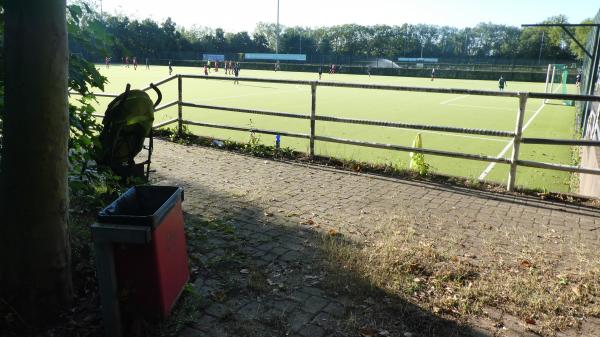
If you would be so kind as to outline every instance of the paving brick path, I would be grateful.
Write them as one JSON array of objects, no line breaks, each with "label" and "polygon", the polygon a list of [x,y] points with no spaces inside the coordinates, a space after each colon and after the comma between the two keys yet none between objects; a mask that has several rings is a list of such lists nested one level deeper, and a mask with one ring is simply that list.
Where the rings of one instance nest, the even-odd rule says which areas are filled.
[{"label": "paving brick path", "polygon": [[[192,261],[196,278],[195,287],[201,296],[193,324],[183,332],[189,336],[346,336],[353,320],[360,326],[362,317],[369,317],[392,336],[445,335],[483,336],[528,334],[518,323],[499,332],[492,324],[479,328],[446,321],[423,311],[423,320],[409,324],[402,320],[404,312],[395,313],[396,321],[386,323],[385,303],[370,303],[368,298],[359,303],[324,286],[327,276],[316,261],[323,258],[314,239],[330,229],[357,240],[367,240],[383,223],[392,224],[399,218],[416,219],[407,226],[405,220],[399,230],[411,231],[419,240],[430,240],[458,254],[471,258],[477,263],[485,263],[489,249],[510,260],[540,254],[558,262],[584,256],[598,259],[599,254],[593,250],[600,242],[600,213],[594,209],[541,200],[537,198],[470,190],[465,188],[365,175],[296,163],[271,161],[207,148],[156,141],[154,157],[155,184],[179,184],[185,188],[185,206]],[[557,263],[557,267],[568,268],[568,264]]]}]

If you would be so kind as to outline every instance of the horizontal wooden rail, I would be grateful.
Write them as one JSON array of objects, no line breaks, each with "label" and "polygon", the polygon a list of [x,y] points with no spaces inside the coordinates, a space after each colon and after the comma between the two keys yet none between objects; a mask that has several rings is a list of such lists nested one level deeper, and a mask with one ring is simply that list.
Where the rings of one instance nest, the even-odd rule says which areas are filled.
[{"label": "horizontal wooden rail", "polygon": [[[156,83],[152,83],[155,85],[153,86],[159,86],[177,78],[177,75],[173,75],[171,76],[166,78]],[[151,89],[151,86],[150,86],[143,88],[142,91],[147,91]]]},{"label": "horizontal wooden rail", "polygon": [[572,172],[579,173],[596,175],[600,175],[600,169],[581,168],[581,167],[567,165],[538,162],[522,160],[518,160],[518,165],[527,167],[547,169],[554,170]]},{"label": "horizontal wooden rail", "polygon": [[582,146],[600,146],[600,141],[586,140],[577,140],[559,139],[537,138],[522,138],[522,143],[531,144],[555,145],[559,145]]},{"label": "horizontal wooden rail", "polygon": [[365,120],[344,118],[328,116],[315,116],[316,120],[323,121],[344,123],[387,127],[409,129],[424,130],[444,132],[450,133],[469,134],[503,137],[515,137],[513,132],[495,130],[475,129],[451,127],[425,125],[390,122],[371,120]]},{"label": "horizontal wooden rail", "polygon": [[600,96],[585,95],[569,94],[542,93],[534,92],[529,92],[529,98],[541,98],[545,99],[566,100],[583,101],[600,102]]},{"label": "horizontal wooden rail", "polygon": [[336,143],[359,146],[400,151],[420,153],[432,155],[449,157],[481,161],[501,163],[506,164],[510,163],[509,159],[472,154],[468,154],[423,148],[419,148],[404,146],[387,144],[358,141],[322,136],[314,136],[315,140]]},{"label": "horizontal wooden rail", "polygon": [[178,120],[178,118],[173,118],[168,120],[152,126],[153,129],[157,129],[168,125],[176,123]]},{"label": "horizontal wooden rail", "polygon": [[234,77],[209,76],[200,75],[182,74],[181,77],[183,78],[198,79],[213,80],[234,81],[238,80],[239,81],[251,82],[268,83],[287,84],[304,85],[310,85],[313,81],[288,80],[282,79],[274,79],[256,78]]},{"label": "horizontal wooden rail", "polygon": [[377,84],[346,83],[344,82],[323,82],[319,81],[316,85],[320,86],[349,88],[364,89],[372,89],[383,90],[416,92],[433,93],[446,94],[469,95],[498,96],[501,97],[518,97],[519,92],[503,91],[478,90],[466,89],[440,88],[419,87],[409,86],[400,86]]},{"label": "horizontal wooden rail", "polygon": [[[481,135],[501,137],[514,137],[514,133],[506,131],[492,130],[474,129],[450,127],[423,125],[370,120],[351,119],[327,116],[316,116],[315,119],[322,121],[377,126],[410,129],[435,131],[452,133]],[[189,107],[208,109],[243,113],[290,118],[305,119],[310,119],[309,115],[275,112],[271,111],[248,109],[199,104],[186,102],[182,102],[182,106]]]},{"label": "horizontal wooden rail", "polygon": [[284,132],[269,130],[260,129],[243,127],[232,126],[222,125],[217,124],[205,123],[183,120],[182,123],[183,124],[198,126],[212,128],[217,128],[237,131],[254,132],[264,134],[285,136],[297,138],[309,139],[310,137],[309,135],[296,133]]},{"label": "horizontal wooden rail", "polygon": [[179,102],[176,100],[173,101],[168,103],[167,103],[156,108],[155,108],[154,112],[157,112],[168,108],[177,105]]},{"label": "horizontal wooden rail", "polygon": [[[182,74],[182,78],[190,78],[212,80],[219,80],[234,81],[236,80],[250,82],[276,83],[285,84],[308,85],[314,82],[319,86],[367,89],[390,90],[399,91],[422,92],[448,94],[471,95],[496,96],[503,97],[518,97],[520,92],[481,90],[465,89],[443,88],[416,87],[412,86],[400,86],[377,84],[368,84],[340,82],[314,81],[287,80],[244,77],[231,77],[209,76]],[[600,96],[546,93],[530,92],[528,98],[565,100],[588,101],[600,101]]]},{"label": "horizontal wooden rail", "polygon": [[226,111],[243,113],[252,114],[273,116],[280,117],[292,118],[301,119],[310,119],[309,115],[277,112],[262,110],[247,109],[231,107],[217,106],[199,104],[187,102],[182,102],[181,106],[190,107],[208,109]]}]

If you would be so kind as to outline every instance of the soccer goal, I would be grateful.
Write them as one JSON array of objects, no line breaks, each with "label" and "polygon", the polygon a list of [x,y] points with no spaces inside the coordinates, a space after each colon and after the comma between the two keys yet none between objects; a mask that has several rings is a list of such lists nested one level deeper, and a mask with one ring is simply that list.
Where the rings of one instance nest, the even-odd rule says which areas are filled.
[{"label": "soccer goal", "polygon": [[[563,64],[549,64],[547,70],[547,74],[545,86],[545,93],[559,93],[566,94],[568,93],[567,84],[569,72],[567,66]],[[572,106],[574,101],[566,100],[561,103],[565,105]],[[544,103],[548,103],[551,101],[547,98]]]}]

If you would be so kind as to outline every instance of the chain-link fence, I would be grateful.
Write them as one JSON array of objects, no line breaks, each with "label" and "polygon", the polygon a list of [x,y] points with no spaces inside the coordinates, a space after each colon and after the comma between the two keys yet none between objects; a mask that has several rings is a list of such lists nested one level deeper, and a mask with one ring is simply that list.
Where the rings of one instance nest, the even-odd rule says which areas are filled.
[{"label": "chain-link fence", "polygon": [[[600,111],[600,107],[598,103],[583,102],[578,105],[580,120],[580,126],[582,129],[582,134],[584,138],[595,139],[599,139],[600,135],[600,126],[598,122]],[[590,87],[595,95],[600,95],[600,62],[586,56],[583,64],[582,71],[582,77],[579,89],[581,94],[586,94],[590,93]],[[600,27],[596,27],[592,29],[585,48],[593,54],[600,49]],[[600,10],[595,17],[592,23],[600,24]],[[594,73],[594,77],[589,75]],[[592,72],[592,67],[595,70]]]}]

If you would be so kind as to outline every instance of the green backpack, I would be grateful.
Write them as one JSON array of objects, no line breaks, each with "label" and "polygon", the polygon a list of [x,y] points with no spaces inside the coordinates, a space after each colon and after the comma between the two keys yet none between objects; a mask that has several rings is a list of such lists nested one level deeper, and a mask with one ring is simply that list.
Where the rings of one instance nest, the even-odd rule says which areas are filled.
[{"label": "green backpack", "polygon": [[100,146],[96,154],[96,160],[98,164],[108,166],[112,168],[128,166],[131,167],[135,164],[134,159],[139,152],[143,149],[145,138],[151,136],[153,121],[154,123],[154,109],[160,103],[162,96],[157,87],[152,84],[150,86],[157,92],[158,96],[157,102],[153,103],[148,94],[141,90],[130,90],[130,84],[127,84],[126,91],[114,99],[108,106],[102,122],[103,128],[99,136]]}]

